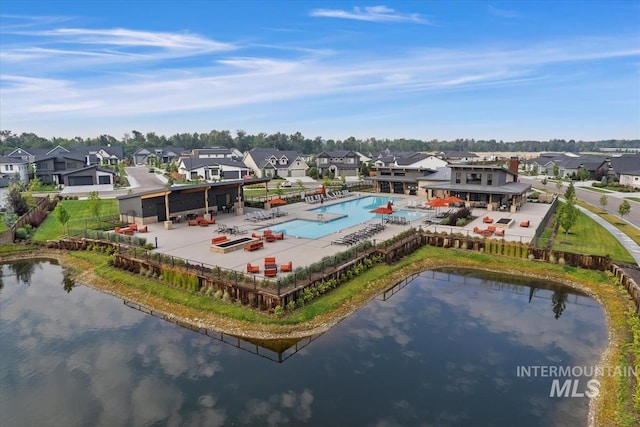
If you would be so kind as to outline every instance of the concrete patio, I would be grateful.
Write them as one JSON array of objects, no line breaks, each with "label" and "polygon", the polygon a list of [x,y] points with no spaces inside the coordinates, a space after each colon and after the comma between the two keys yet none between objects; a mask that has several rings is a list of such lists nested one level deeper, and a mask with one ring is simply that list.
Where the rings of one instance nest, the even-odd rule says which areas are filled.
[{"label": "concrete patio", "polygon": [[[339,237],[364,228],[369,224],[380,223],[380,219],[373,220],[315,239],[300,238],[285,236],[284,240],[277,240],[273,242],[264,242],[264,248],[253,251],[238,250],[227,253],[215,253],[210,250],[212,238],[223,235],[218,229],[220,224],[240,230],[241,234],[225,234],[232,240],[238,237],[250,237],[253,232],[261,233],[261,229],[294,219],[309,218],[309,210],[318,206],[305,203],[298,203],[279,207],[287,215],[257,222],[246,221],[246,215],[226,214],[219,214],[215,217],[216,223],[206,227],[190,226],[185,222],[172,224],[172,229],[166,230],[163,223],[147,224],[149,233],[142,233],[137,236],[146,238],[148,243],[157,244],[156,251],[166,254],[190,260],[195,263],[202,263],[245,272],[247,263],[260,266],[260,276],[264,269],[264,257],[275,256],[278,266],[292,260],[294,270],[319,261],[323,258],[347,250],[349,246],[330,243]],[[495,221],[501,218],[513,219],[512,225],[505,233],[504,240],[529,242],[533,236],[537,227],[551,205],[547,204],[527,203],[517,213],[503,212],[489,212],[485,209],[473,209],[475,220],[463,227],[452,227],[440,225],[424,225],[421,218],[402,225],[389,223],[383,231],[369,238],[378,242],[386,240],[412,227],[438,232],[462,233],[475,237],[482,237],[473,232],[474,227],[487,228],[481,219],[488,214]],[[419,200],[414,196],[392,195],[397,199],[393,206],[406,210],[410,200]],[[351,200],[357,197],[370,196],[370,193],[354,194],[351,197],[328,201],[324,205]],[[520,222],[530,220],[530,228],[519,227]],[[279,278],[288,273],[278,273]],[[245,214],[252,211],[247,207]]]}]

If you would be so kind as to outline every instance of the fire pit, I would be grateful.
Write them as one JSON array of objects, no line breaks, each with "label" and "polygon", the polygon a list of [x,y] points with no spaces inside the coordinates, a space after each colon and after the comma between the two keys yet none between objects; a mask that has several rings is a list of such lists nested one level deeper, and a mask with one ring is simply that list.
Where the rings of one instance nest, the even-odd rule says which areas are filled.
[{"label": "fire pit", "polygon": [[514,221],[512,218],[501,218],[495,222],[496,229],[508,229]]}]

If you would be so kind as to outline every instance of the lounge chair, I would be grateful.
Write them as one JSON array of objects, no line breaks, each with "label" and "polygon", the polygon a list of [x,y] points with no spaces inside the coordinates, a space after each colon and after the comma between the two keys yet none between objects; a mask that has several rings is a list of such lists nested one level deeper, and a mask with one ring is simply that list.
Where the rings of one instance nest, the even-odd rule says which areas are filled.
[{"label": "lounge chair", "polygon": [[280,271],[283,272],[291,272],[292,270],[292,261],[289,261],[289,262],[280,266]]},{"label": "lounge chair", "polygon": [[247,263],[247,272],[250,273],[259,273],[260,271],[259,267],[260,266],[256,265],[255,266],[250,263]]}]

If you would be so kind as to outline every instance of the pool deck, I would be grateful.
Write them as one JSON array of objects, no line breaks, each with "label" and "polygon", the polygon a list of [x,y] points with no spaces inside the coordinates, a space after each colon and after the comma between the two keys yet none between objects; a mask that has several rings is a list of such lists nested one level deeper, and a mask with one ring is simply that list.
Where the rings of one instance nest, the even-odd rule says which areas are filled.
[{"label": "pool deck", "polygon": [[[218,232],[218,224],[222,223],[228,227],[237,227],[243,234],[236,237],[250,237],[253,231],[262,234],[257,230],[295,219],[308,219],[310,214],[317,215],[306,211],[319,206],[302,202],[278,207],[288,215],[257,222],[246,221],[245,215],[227,214],[219,214],[215,217],[216,223],[207,227],[189,226],[186,222],[174,224],[172,230],[166,230],[163,223],[148,224],[148,233],[138,234],[150,243],[159,245],[155,251],[201,263],[214,265],[233,270],[246,271],[246,263],[260,265],[260,276],[263,272],[264,257],[275,256],[278,266],[292,260],[294,269],[314,263],[324,258],[346,250],[349,246],[330,243],[335,239],[363,228],[368,224],[380,223],[380,218],[368,221],[362,224],[344,229],[317,239],[300,238],[285,236],[284,240],[277,240],[273,242],[264,242],[264,248],[253,251],[240,250],[224,254],[210,252],[211,239],[224,234]],[[420,218],[404,225],[394,224],[387,224],[385,230],[369,238],[378,242],[389,239],[411,227],[440,232],[461,232],[471,236],[479,236],[473,233],[474,227],[487,228],[481,219],[488,214],[495,221],[501,218],[510,218],[514,220],[511,227],[507,229],[503,239],[525,242],[529,242],[533,236],[541,218],[542,219],[551,205],[528,203],[517,213],[501,212],[489,212],[485,209],[473,208],[473,215],[478,217],[464,227],[453,227],[438,225],[425,225]],[[330,204],[343,202],[366,196],[390,196],[397,200],[394,206],[398,209],[410,209],[407,202],[420,199],[414,196],[405,196],[394,194],[355,193],[350,197],[325,202],[325,206]],[[519,227],[520,222],[528,220],[532,223],[529,228]],[[226,234],[231,240],[237,235]],[[287,273],[278,273],[278,277],[282,277]],[[250,208],[244,212],[251,212]]]}]

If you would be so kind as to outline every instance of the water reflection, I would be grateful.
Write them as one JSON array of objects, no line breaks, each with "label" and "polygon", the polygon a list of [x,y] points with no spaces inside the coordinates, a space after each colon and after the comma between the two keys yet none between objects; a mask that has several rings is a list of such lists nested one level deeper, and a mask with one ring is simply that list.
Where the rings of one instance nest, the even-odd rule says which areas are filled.
[{"label": "water reflection", "polygon": [[[60,267],[38,262],[31,272],[30,286],[25,286],[9,265],[3,266],[5,284],[0,300],[0,425],[95,426],[178,425],[182,426],[259,425],[439,425],[509,425],[534,426],[586,424],[587,399],[549,399],[549,381],[516,378],[516,365],[572,364],[588,365],[596,363],[606,337],[602,310],[588,297],[568,290],[562,303],[562,317],[555,318],[553,288],[537,282],[499,279],[465,272],[423,272],[371,303],[323,335],[307,342],[245,342],[226,336],[220,339],[212,331],[195,333],[135,309],[117,299],[78,285],[68,294]],[[284,363],[274,363],[263,356],[268,351],[282,355]]]},{"label": "water reflection", "polygon": [[280,339],[257,339],[241,337],[195,326],[170,316],[166,316],[161,313],[155,312],[139,304],[124,300],[124,304],[129,307],[170,322],[182,327],[256,355],[278,363],[282,363],[304,348],[317,338],[319,334],[314,335],[302,338]]}]

